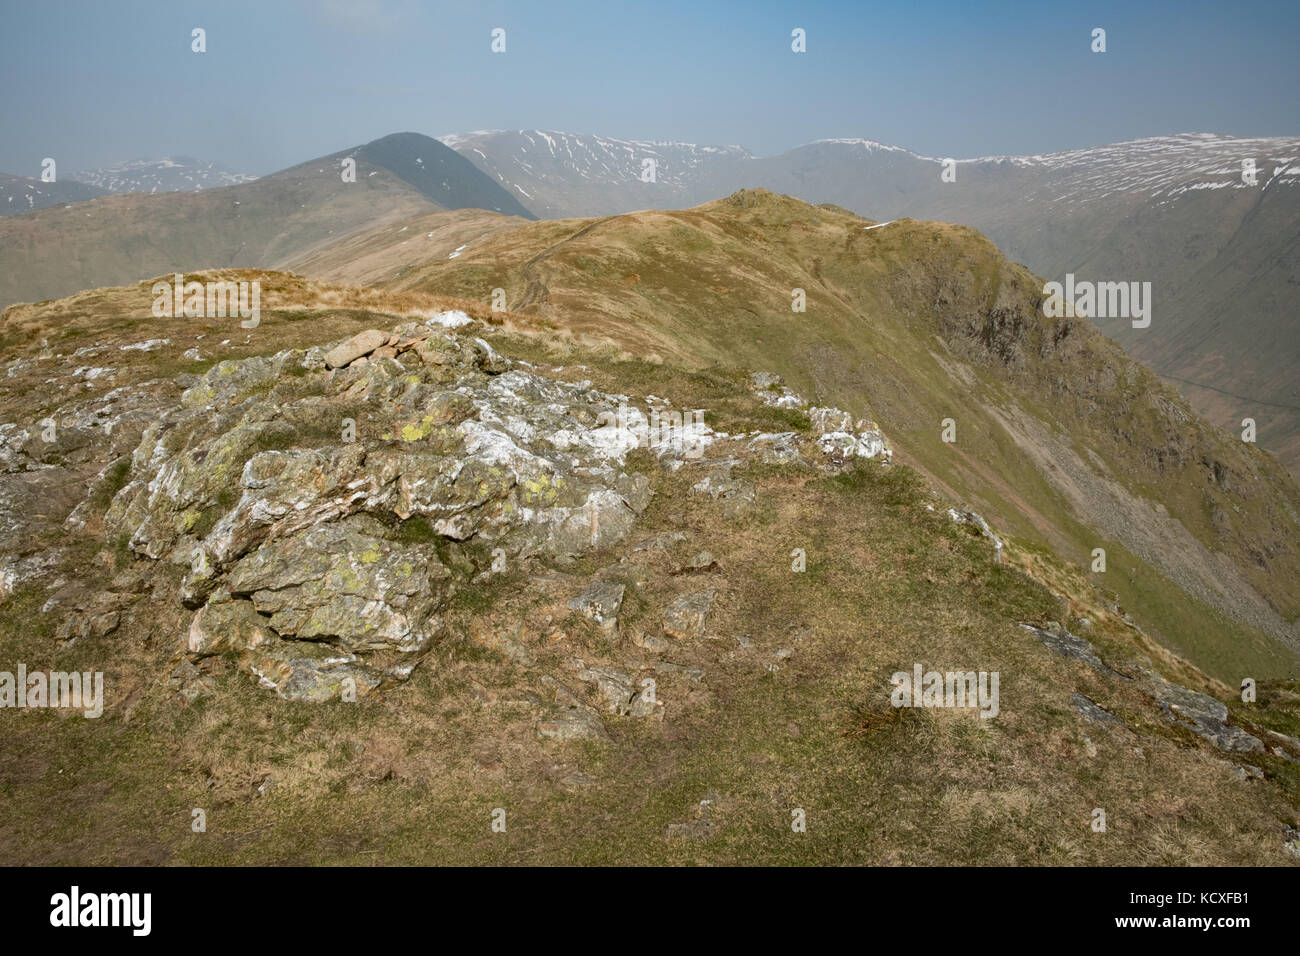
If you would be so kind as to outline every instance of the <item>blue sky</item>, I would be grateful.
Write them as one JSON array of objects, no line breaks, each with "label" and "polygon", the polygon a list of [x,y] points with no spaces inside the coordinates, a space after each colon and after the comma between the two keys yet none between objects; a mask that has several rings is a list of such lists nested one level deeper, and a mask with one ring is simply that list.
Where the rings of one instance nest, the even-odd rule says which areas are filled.
[{"label": "blue sky", "polygon": [[[36,176],[43,156],[56,157],[61,173],[131,159],[190,154],[258,175],[403,129],[435,135],[472,129],[538,127],[625,137],[743,145],[764,156],[822,137],[866,137],[935,155],[960,157],[1041,152],[1176,132],[1208,131],[1239,135],[1296,135],[1300,2],[1138,2],[792,2],[503,2],[442,3],[413,0],[171,0],[167,2],[70,0],[4,1],[0,50],[0,170]],[[790,52],[790,30],[807,30],[807,54]],[[207,30],[207,53],[190,52],[191,28]],[[1107,29],[1107,53],[1089,51],[1093,27]],[[490,52],[490,30],[506,29],[507,53]]]}]

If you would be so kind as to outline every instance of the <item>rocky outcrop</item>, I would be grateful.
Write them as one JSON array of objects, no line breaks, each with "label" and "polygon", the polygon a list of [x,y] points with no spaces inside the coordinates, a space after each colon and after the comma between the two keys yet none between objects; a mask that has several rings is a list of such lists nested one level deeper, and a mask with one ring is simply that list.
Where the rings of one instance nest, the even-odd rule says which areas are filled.
[{"label": "rocky outcrop", "polygon": [[[1266,748],[1261,741],[1241,728],[1228,723],[1229,712],[1227,706],[1210,696],[1169,681],[1152,669],[1143,667],[1141,671],[1141,687],[1153,700],[1168,720],[1190,730],[1222,750],[1241,753],[1265,752]],[[1106,665],[1090,642],[1069,632],[1056,621],[1043,626],[1024,624],[1043,644],[1062,656],[1083,662],[1100,672],[1127,681],[1134,680]],[[1076,693],[1071,697],[1075,708],[1084,719],[1098,723],[1124,725],[1086,696]]]},{"label": "rocky outcrop", "polygon": [[[876,422],[854,418],[849,412],[833,407],[812,407],[798,394],[787,388],[782,377],[771,372],[756,372],[751,375],[750,383],[755,395],[766,405],[806,412],[823,461],[834,466],[843,466],[854,458],[877,459],[888,464],[892,459],[892,449]],[[761,454],[763,460],[784,463],[798,459],[796,433],[762,434],[753,437],[750,446]]]},{"label": "rocky outcrop", "polygon": [[[187,565],[179,597],[195,612],[183,644],[191,659],[223,654],[283,697],[313,701],[366,693],[405,676],[442,632],[444,610],[455,592],[482,571],[470,552],[517,560],[537,555],[560,562],[623,538],[649,500],[649,480],[622,467],[631,445],[613,441],[601,423],[627,399],[542,376],[506,360],[485,341],[434,319],[384,332],[369,329],[335,345],[217,364],[189,386],[178,407],[147,424],[130,454],[128,479],[107,508],[106,530],[144,558]],[[607,627],[615,627],[622,586],[601,581],[582,602],[582,610]]]},{"label": "rocky outcrop", "polygon": [[1239,727],[1228,724],[1228,707],[1221,702],[1207,695],[1168,681],[1154,672],[1148,672],[1149,692],[1163,712],[1172,721],[1191,730],[1220,749],[1240,753],[1265,752],[1266,748],[1260,740]]}]

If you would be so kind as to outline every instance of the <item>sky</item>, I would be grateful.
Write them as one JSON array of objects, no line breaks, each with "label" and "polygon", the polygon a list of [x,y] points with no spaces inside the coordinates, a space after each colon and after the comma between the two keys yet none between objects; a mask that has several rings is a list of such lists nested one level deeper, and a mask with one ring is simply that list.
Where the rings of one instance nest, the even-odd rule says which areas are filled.
[{"label": "sky", "polygon": [[[398,131],[444,134],[479,129],[543,128],[624,138],[741,145],[760,155],[772,155],[819,138],[860,137],[907,147],[925,155],[960,157],[1038,153],[1184,131],[1272,137],[1300,135],[1300,2],[1092,2],[816,2],[635,2],[347,0],[0,0],[0,171],[38,177],[43,157],[54,157],[62,173],[133,159],[188,155],[258,176]],[[1106,53],[1091,52],[1093,28],[1106,30]],[[791,30],[806,31],[806,53],[791,52]],[[206,53],[191,51],[193,28],[206,30]],[[505,29],[506,52],[493,54],[491,31]]]}]

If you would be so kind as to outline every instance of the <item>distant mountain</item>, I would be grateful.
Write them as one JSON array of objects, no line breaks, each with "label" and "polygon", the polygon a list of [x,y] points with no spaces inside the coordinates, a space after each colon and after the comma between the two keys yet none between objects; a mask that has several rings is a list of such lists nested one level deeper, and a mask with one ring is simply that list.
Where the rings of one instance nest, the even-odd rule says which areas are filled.
[{"label": "distant mountain", "polygon": [[104,191],[93,186],[70,180],[62,180],[52,183],[44,182],[38,179],[0,173],[0,216],[10,216],[65,203],[77,202],[102,195]]},{"label": "distant mountain", "polygon": [[756,158],[740,146],[703,146],[685,143],[631,140],[539,130],[483,131],[445,136],[440,138],[517,196],[535,213],[547,218],[605,215],[645,208],[677,208],[693,205],[730,192]]},{"label": "distant mountain", "polygon": [[256,176],[233,172],[213,163],[188,157],[166,157],[160,160],[134,160],[96,169],[73,173],[70,178],[110,194],[137,192],[150,193],[202,190],[240,184],[255,180]]},{"label": "distant mountain", "polygon": [[[1153,322],[1148,329],[1134,329],[1126,320],[1098,320],[1102,329],[1179,386],[1202,413],[1221,426],[1239,430],[1242,418],[1256,419],[1260,444],[1274,451],[1294,470],[1300,469],[1300,380],[1292,372],[1300,361],[1295,309],[1300,283],[1300,138],[1235,138],[1206,133],[1175,135],[1040,155],[992,157],[955,161],[956,182],[943,182],[944,159],[865,139],[828,139],[762,159],[735,147],[702,147],[680,144],[661,150],[656,184],[642,183],[635,177],[652,144],[531,130],[451,135],[443,139],[510,190],[533,199],[532,209],[550,216],[609,215],[647,208],[670,208],[701,202],[743,187],[762,187],[817,203],[832,203],[879,220],[909,217],[967,224],[984,232],[1007,254],[1050,280],[1071,272],[1083,280],[1153,282]],[[1242,181],[1243,160],[1255,162],[1255,185]],[[593,148],[569,156],[571,142]]]},{"label": "distant mountain", "polygon": [[[18,301],[45,300],[74,292],[174,272],[219,267],[272,267],[358,233],[439,211],[476,208],[532,219],[532,214],[471,163],[436,140],[415,133],[400,133],[303,163],[245,184],[191,192],[116,195],[0,219],[0,307]],[[356,160],[356,182],[343,182],[342,161],[349,156]]]}]

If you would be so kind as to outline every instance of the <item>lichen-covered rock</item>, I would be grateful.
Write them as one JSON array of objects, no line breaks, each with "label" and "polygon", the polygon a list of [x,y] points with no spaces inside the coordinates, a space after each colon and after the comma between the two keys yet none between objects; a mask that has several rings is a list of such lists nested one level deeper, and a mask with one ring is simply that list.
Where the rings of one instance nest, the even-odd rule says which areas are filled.
[{"label": "lichen-covered rock", "polygon": [[262,686],[289,700],[318,703],[334,700],[357,701],[383,685],[387,677],[404,676],[397,673],[387,675],[361,662],[353,655],[341,654],[329,645],[300,641],[282,641],[276,640],[253,648],[239,660],[241,665],[256,677]]},{"label": "lichen-covered rock", "polygon": [[187,409],[211,408],[266,385],[275,380],[283,366],[283,356],[275,358],[257,357],[240,360],[225,360],[207,370],[196,384],[187,389],[181,396],[181,405]]},{"label": "lichen-covered rock", "polygon": [[716,591],[709,590],[685,594],[673,601],[663,612],[663,630],[669,636],[682,641],[697,639],[705,634],[716,596]]},{"label": "lichen-covered rock", "polygon": [[437,627],[436,616],[450,572],[440,563],[433,546],[402,547],[339,524],[326,524],[305,534],[265,545],[239,561],[231,570],[225,583],[232,595],[248,598],[277,634],[302,640],[331,640],[350,651],[391,647],[406,653],[424,649]]},{"label": "lichen-covered rock", "polygon": [[813,407],[808,412],[809,420],[815,433],[821,435],[826,433],[851,431],[853,419],[849,413],[837,408],[825,407]]},{"label": "lichen-covered rock", "polygon": [[656,707],[652,700],[637,686],[633,675],[618,669],[606,667],[587,667],[580,661],[576,661],[579,679],[594,686],[603,699],[608,712],[621,716],[646,717],[656,713]]},{"label": "lichen-covered rock", "polygon": [[797,409],[807,407],[802,397],[785,386],[784,379],[778,374],[767,372],[756,372],[751,375],[751,384],[755,393],[765,405],[781,408]]},{"label": "lichen-covered rock", "polygon": [[266,619],[258,614],[249,601],[228,599],[206,604],[195,614],[186,636],[186,649],[195,659],[222,653],[241,654],[259,645],[271,642],[276,638]]},{"label": "lichen-covered rock", "polygon": [[1071,633],[1056,622],[1051,622],[1045,627],[1027,624],[1020,625],[1032,633],[1046,646],[1062,656],[1083,661],[1102,673],[1114,673],[1104,663],[1098,655],[1090,642]]},{"label": "lichen-covered rock", "polygon": [[539,737],[563,741],[581,740],[605,743],[610,741],[609,735],[597,712],[585,703],[558,681],[548,676],[543,676],[542,683],[550,693],[549,707],[550,713],[537,723],[536,731]]},{"label": "lichen-covered rock", "polygon": [[753,483],[732,477],[730,464],[723,464],[716,467],[704,478],[692,485],[690,494],[707,496],[723,503],[724,515],[729,518],[735,518],[747,512],[756,504],[757,496]]},{"label": "lichen-covered rock", "polygon": [[763,463],[778,464],[790,464],[801,460],[797,432],[785,432],[783,433],[762,433],[755,436],[749,441],[748,447]]},{"label": "lichen-covered rock", "polygon": [[225,653],[282,695],[309,701],[337,696],[341,674],[361,693],[402,677],[440,634],[446,601],[484,568],[444,564],[439,554],[464,542],[520,559],[535,555],[565,561],[623,538],[650,501],[650,481],[624,467],[634,443],[612,442],[600,424],[628,404],[628,398],[545,377],[511,363],[482,338],[461,339],[452,329],[409,323],[387,333],[373,329],[331,346],[221,363],[191,382],[180,404],[140,427],[125,480],[104,515],[105,532],[142,557],[187,565],[179,597],[194,613],[185,648],[193,657]]}]

